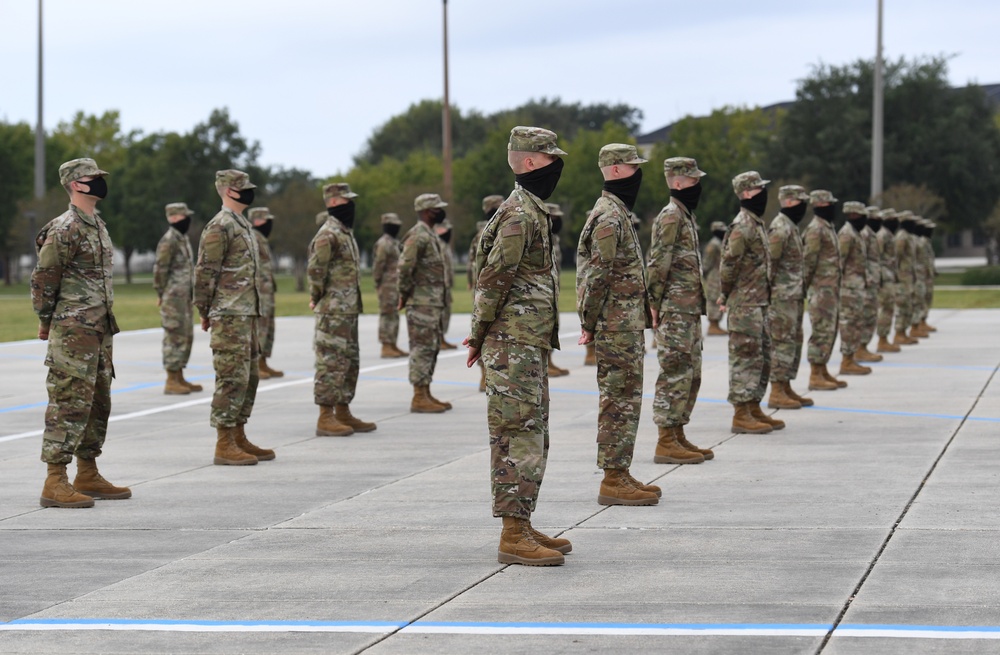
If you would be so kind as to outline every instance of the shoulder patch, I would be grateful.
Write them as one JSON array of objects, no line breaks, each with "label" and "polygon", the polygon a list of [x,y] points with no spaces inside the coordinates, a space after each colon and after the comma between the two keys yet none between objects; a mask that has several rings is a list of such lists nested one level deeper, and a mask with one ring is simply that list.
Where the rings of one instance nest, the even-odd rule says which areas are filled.
[{"label": "shoulder patch", "polygon": [[608,225],[603,227],[602,227],[595,232],[595,238],[599,239],[603,239],[615,236],[615,231],[613,225]]},{"label": "shoulder patch", "polygon": [[514,236],[522,234],[522,227],[520,223],[513,223],[504,227],[501,231],[501,236],[506,237],[510,236]]}]

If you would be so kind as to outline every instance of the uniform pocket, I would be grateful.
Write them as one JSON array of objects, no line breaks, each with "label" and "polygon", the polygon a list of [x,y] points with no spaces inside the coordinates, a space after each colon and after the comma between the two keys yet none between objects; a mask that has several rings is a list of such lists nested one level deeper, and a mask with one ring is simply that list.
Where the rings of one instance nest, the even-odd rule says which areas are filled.
[{"label": "uniform pocket", "polygon": [[73,377],[83,379],[92,379],[96,377],[102,344],[100,336],[96,331],[78,327],[53,324],[49,335],[47,356],[44,365]]},{"label": "uniform pocket", "polygon": [[486,369],[486,380],[488,391],[493,394],[506,396],[533,406],[541,406],[543,397],[546,371],[544,366],[541,348],[506,342],[502,342],[490,339],[484,344],[482,352],[483,363]]}]

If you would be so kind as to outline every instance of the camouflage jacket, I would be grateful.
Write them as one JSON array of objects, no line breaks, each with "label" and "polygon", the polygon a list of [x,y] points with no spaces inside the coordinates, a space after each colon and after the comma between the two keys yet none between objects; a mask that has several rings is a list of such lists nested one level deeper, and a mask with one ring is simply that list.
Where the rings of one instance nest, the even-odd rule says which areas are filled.
[{"label": "camouflage jacket", "polygon": [[[551,234],[552,248],[552,256],[553,266],[555,273],[555,290],[557,301],[559,296],[561,283],[560,282],[560,277],[562,266],[562,253],[560,243],[560,238],[558,234]],[[558,301],[556,311],[558,312]]]},{"label": "camouflage jacket", "polygon": [[869,289],[875,288],[876,289],[881,286],[881,262],[880,249],[878,239],[874,231],[867,226],[861,230],[861,236],[865,244],[867,261],[866,270],[866,284]]},{"label": "camouflage jacket", "polygon": [[307,267],[311,301],[314,305],[314,314],[359,314],[363,311],[359,277],[359,252],[353,233],[336,218],[331,216],[323,225],[312,240],[309,249],[311,253]]},{"label": "camouflage jacket", "polygon": [[261,280],[259,274],[259,251],[252,227],[246,217],[224,207],[207,224],[201,235],[198,260],[195,270],[195,280],[194,303],[202,317],[214,317],[226,315],[260,315]]},{"label": "camouflage jacket", "polygon": [[158,297],[180,299],[190,302],[193,298],[193,256],[189,237],[170,226],[157,245],[153,274],[153,286]]},{"label": "camouflage jacket", "polygon": [[767,238],[762,220],[751,212],[742,208],[729,227],[723,241],[720,269],[721,277],[721,296],[725,306],[768,306],[770,299],[771,264]]},{"label": "camouflage jacket", "polygon": [[581,232],[577,250],[577,307],[583,329],[590,331],[640,331],[651,326],[651,321],[642,252],[629,210],[619,198],[603,190]]},{"label": "camouflage jacket", "polygon": [[113,334],[119,331],[113,313],[113,245],[104,223],[97,213],[91,217],[71,203],[67,211],[44,226],[36,237],[38,262],[31,276],[31,292],[33,308],[42,325],[76,326],[102,331],[109,325]]},{"label": "camouflage jacket", "polygon": [[904,285],[909,286],[913,284],[915,280],[915,274],[914,263],[915,251],[913,237],[904,228],[899,228],[894,236],[894,246],[897,264],[897,281]]},{"label": "camouflage jacket", "polygon": [[702,276],[702,263],[696,218],[678,199],[671,199],[653,222],[647,270],[649,302],[650,306],[660,312],[671,312],[699,315],[705,314],[706,304],[705,291]]},{"label": "camouflage jacket", "polygon": [[893,283],[897,280],[896,267],[897,267],[893,234],[889,229],[883,226],[876,234],[879,249],[881,266],[881,279],[883,284],[888,283]]},{"label": "camouflage jacket", "polygon": [[383,234],[376,242],[374,246],[374,253],[372,270],[374,282],[377,290],[382,291],[383,287],[396,291],[398,276],[397,266],[400,255],[400,245],[399,240],[388,234]]},{"label": "camouflage jacket", "polygon": [[252,233],[258,245],[258,254],[259,262],[258,273],[260,277],[260,303],[262,316],[272,316],[275,311],[275,299],[276,283],[273,268],[273,259],[268,240],[260,231],[253,229]]},{"label": "camouflage jacket", "polygon": [[803,240],[796,224],[783,213],[778,213],[769,226],[768,235],[768,247],[772,265],[771,292],[773,298],[784,300],[796,300],[804,298],[803,273]]},{"label": "camouflage jacket", "polygon": [[838,234],[841,274],[841,288],[856,289],[865,289],[867,278],[867,252],[866,245],[862,237],[849,222],[845,222]]},{"label": "camouflage jacket", "polygon": [[550,220],[543,201],[520,186],[516,186],[485,227],[478,244],[476,266],[479,273],[475,290],[470,346],[479,348],[487,337],[545,349],[559,348],[556,288],[556,272],[553,265]]},{"label": "camouflage jacket", "polygon": [[445,307],[445,261],[441,241],[430,227],[419,220],[404,236],[401,255],[398,264],[398,285],[400,296],[406,305]]},{"label": "camouflage jacket", "polygon": [[930,238],[924,238],[924,247],[927,254],[926,259],[927,277],[928,281],[933,281],[933,279],[937,274],[935,261],[936,257],[933,247],[933,244]]},{"label": "camouflage jacket", "polygon": [[702,271],[707,302],[716,302],[721,289],[720,271],[720,267],[722,248],[722,240],[714,236],[706,244],[702,260]]},{"label": "camouflage jacket", "polygon": [[469,288],[474,290],[476,286],[478,275],[476,265],[478,247],[480,239],[487,222],[483,221],[481,227],[478,227],[470,243],[468,254],[467,275],[467,280]]},{"label": "camouflage jacket", "polygon": [[452,295],[452,291],[454,283],[454,261],[452,252],[449,245],[442,240],[440,246],[444,262],[443,268],[445,284],[445,299],[447,307],[451,305]]},{"label": "camouflage jacket", "polygon": [[812,287],[831,287],[835,290],[839,288],[840,280],[840,256],[838,238],[830,222],[818,216],[814,216],[807,228],[803,237],[804,244],[803,261],[803,288],[806,292]]}]

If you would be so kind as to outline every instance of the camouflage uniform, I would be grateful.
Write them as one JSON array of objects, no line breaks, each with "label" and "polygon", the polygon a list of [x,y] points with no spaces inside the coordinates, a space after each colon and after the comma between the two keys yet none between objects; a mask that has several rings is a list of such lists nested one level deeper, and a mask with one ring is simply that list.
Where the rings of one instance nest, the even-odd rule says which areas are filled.
[{"label": "camouflage uniform", "polygon": [[[621,199],[607,191],[602,191],[581,232],[577,252],[577,306],[583,330],[593,333],[597,364],[597,381],[600,394],[597,437],[598,449],[597,464],[600,469],[630,469],[640,416],[643,386],[644,329],[651,327],[643,257],[630,210]],[[646,162],[626,148],[621,151],[605,145],[598,163],[603,168],[617,163],[640,164]]]},{"label": "camouflage uniform", "polygon": [[[811,326],[807,357],[811,364],[825,364],[829,361],[837,334],[838,320],[840,276],[840,256],[838,239],[831,222],[814,215],[803,236],[804,245],[803,260],[803,285],[806,289]],[[811,193],[812,202],[837,202],[829,191],[817,190]]]},{"label": "camouflage uniform", "polygon": [[[194,302],[201,316],[209,318],[211,329],[210,343],[216,376],[215,390],[212,403],[210,424],[217,428],[232,428],[246,423],[251,414],[259,381],[259,340],[258,319],[260,315],[261,279],[259,272],[259,250],[250,222],[242,215],[224,206],[204,228],[201,236],[198,260],[195,269]],[[254,188],[244,173],[237,171],[219,171],[216,184],[239,189]]]},{"label": "camouflage uniform", "polygon": [[[676,427],[688,424],[699,392],[702,378],[702,350],[701,317],[706,311],[706,293],[702,273],[707,267],[701,260],[697,221],[695,214],[687,208],[681,200],[672,197],[653,222],[647,270],[649,306],[659,312],[656,340],[659,368],[653,404],[653,422],[660,427]],[[665,160],[666,174],[700,178],[704,174],[693,160],[676,158]],[[718,265],[713,276],[718,279]]]},{"label": "camouflage uniform", "polygon": [[[410,349],[409,354],[409,382],[415,386],[429,386],[432,380],[442,339],[442,316],[445,305],[445,256],[443,252],[443,244],[431,227],[419,220],[404,236],[402,250],[398,265],[398,282],[399,294],[407,310],[407,323]],[[444,204],[438,197],[435,203]],[[433,194],[423,194],[419,199]]]},{"label": "camouflage uniform", "polygon": [[[770,304],[768,308],[768,315],[772,345],[771,370],[770,378],[772,382],[787,382],[795,379],[800,365],[803,343],[804,292],[803,287],[803,240],[796,223],[783,212],[779,212],[768,227],[768,247],[772,270]],[[790,185],[781,189],[779,196],[780,200],[795,199],[806,201],[810,198],[802,187]]]},{"label": "camouflage uniform", "polygon": [[876,235],[880,254],[881,272],[881,286],[878,293],[878,306],[877,333],[880,339],[887,338],[892,328],[896,287],[897,271],[896,257],[892,231],[884,223],[891,217],[895,217],[895,211],[891,209],[881,211],[883,225]]},{"label": "camouflage uniform", "polygon": [[[913,296],[915,284],[915,244],[912,235],[902,226],[894,236],[894,242],[897,265],[896,320],[896,330],[905,332],[913,324]],[[905,211],[898,214],[902,224],[912,222],[912,212]]]},{"label": "camouflage uniform", "polygon": [[[478,272],[469,347],[480,350],[486,370],[487,394],[487,417],[490,436],[493,516],[529,519],[535,508],[546,465],[549,446],[549,393],[546,361],[548,350],[559,347],[555,289],[555,273],[551,256],[550,221],[542,199],[515,183],[515,188],[486,225],[478,245],[476,268]],[[537,128],[516,127],[512,132],[510,148],[564,155],[555,145],[556,134]]]},{"label": "camouflage uniform", "polygon": [[923,233],[924,225],[922,218],[917,217],[917,233],[911,236],[914,246],[914,277],[911,325],[916,326],[927,316],[926,297],[928,275],[930,262],[926,248],[928,241]]},{"label": "camouflage uniform", "polygon": [[[867,223],[860,233],[865,244],[867,258],[866,275],[866,293],[864,303],[862,333],[860,347],[865,348],[875,333],[878,316],[878,295],[882,284],[881,273],[881,253],[877,235]],[[866,213],[870,216],[879,212],[878,207],[866,207]]]},{"label": "camouflage uniform", "polygon": [[[868,258],[866,245],[861,235],[849,222],[845,222],[838,234],[841,274],[839,322],[841,341],[841,352],[852,357],[861,345],[864,322],[864,306],[866,293]],[[844,213],[863,213],[864,205],[852,201],[844,204]],[[851,206],[856,203],[857,208]]]},{"label": "camouflage uniform", "polygon": [[[771,263],[766,232],[762,218],[742,207],[729,227],[723,242],[723,249],[720,266],[721,280],[721,298],[728,311],[729,349],[729,388],[728,401],[735,405],[758,403],[763,399],[770,376],[771,344],[768,314],[770,295]],[[754,172],[740,174],[734,180],[734,190],[738,193],[769,183]]]},{"label": "camouflage uniform", "polygon": [[314,385],[314,403],[321,406],[349,405],[354,399],[359,372],[358,316],[363,310],[359,281],[359,252],[353,233],[337,218],[329,216],[310,244],[310,256],[307,270],[311,300],[316,318],[314,349],[316,355]]},{"label": "camouflage uniform", "polygon": [[[384,232],[375,244],[372,271],[379,301],[379,340],[381,344],[396,346],[399,328],[399,318],[398,301],[399,297],[397,268],[400,255],[400,241],[396,238]],[[395,213],[382,214],[382,225],[390,224],[401,225],[401,221]]]},{"label": "camouflage uniform", "polygon": [[[274,273],[273,257],[269,245],[268,238],[257,229],[253,229],[252,233],[257,243],[261,295],[260,299],[261,315],[258,321],[258,339],[260,346],[260,356],[266,359],[271,357],[273,348],[275,332],[275,301],[276,283]],[[248,218],[252,227],[254,220],[266,219],[270,220],[274,218],[266,207],[261,207],[248,210]]]},{"label": "camouflage uniform", "polygon": [[[186,367],[189,361],[194,338],[193,325],[193,257],[189,237],[171,225],[157,245],[153,274],[153,287],[160,301],[161,322],[164,332],[162,347],[162,357],[164,368],[168,371],[180,371]],[[193,214],[182,202],[166,206],[167,215],[185,214],[189,216]]]},{"label": "camouflage uniform", "polygon": [[706,306],[706,312],[710,321],[721,321],[723,314],[722,309],[714,302],[721,295],[721,284],[719,268],[722,250],[722,240],[713,235],[711,239],[706,243],[702,260],[703,286],[707,301]]},{"label": "camouflage uniform", "polygon": [[447,217],[441,224],[437,226],[435,232],[439,236],[441,250],[444,261],[443,267],[445,284],[444,306],[442,311],[441,326],[442,340],[447,333],[450,325],[453,298],[454,274],[454,257],[449,243],[440,238],[440,235],[453,228]]},{"label": "camouflage uniform", "polygon": [[935,256],[932,240],[933,229],[937,225],[928,219],[927,226],[927,230],[924,240],[924,246],[926,253],[926,271],[925,294],[921,321],[925,323],[929,315],[929,311],[933,305],[934,279],[936,275]]}]

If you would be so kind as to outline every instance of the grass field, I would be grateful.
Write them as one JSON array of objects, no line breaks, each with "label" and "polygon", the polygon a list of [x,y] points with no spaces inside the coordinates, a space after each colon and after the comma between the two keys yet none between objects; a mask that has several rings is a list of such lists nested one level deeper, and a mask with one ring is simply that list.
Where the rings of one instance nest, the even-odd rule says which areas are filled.
[{"label": "grass field", "polygon": [[[131,285],[124,284],[124,280],[116,280],[115,293],[115,315],[122,330],[128,330],[159,327],[160,321],[150,277],[135,277]],[[0,341],[12,341],[34,338],[37,333],[37,320],[32,310],[28,286],[23,284],[0,288]],[[970,289],[935,291],[934,307],[955,309],[1000,307],[1000,290],[968,288]],[[276,297],[277,316],[305,315],[310,314],[308,293],[295,291],[295,279],[290,276],[278,277],[278,293]],[[575,312],[575,271],[562,271],[561,279],[560,310],[564,312]],[[471,293],[465,289],[465,274],[459,271],[456,275],[456,287],[453,292],[453,312],[457,314],[471,312]],[[362,274],[361,286],[365,313],[376,313],[378,304],[371,275]],[[942,274],[936,282],[941,285],[957,284],[957,274]]]}]

